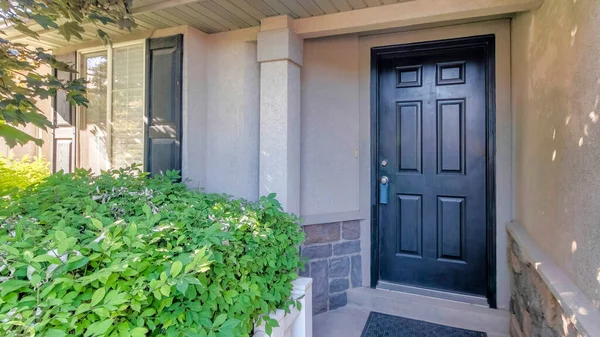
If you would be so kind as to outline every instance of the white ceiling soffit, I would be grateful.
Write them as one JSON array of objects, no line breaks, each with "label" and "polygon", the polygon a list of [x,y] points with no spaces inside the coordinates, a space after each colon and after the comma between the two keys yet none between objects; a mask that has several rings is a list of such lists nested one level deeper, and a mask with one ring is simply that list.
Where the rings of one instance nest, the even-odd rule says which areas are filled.
[{"label": "white ceiling soffit", "polygon": [[[138,27],[134,31],[147,31],[157,29],[187,25],[194,27],[208,34],[259,26],[261,19],[274,16],[287,15],[293,18],[303,18],[399,3],[412,0],[134,0],[132,9]],[[88,41],[97,40],[96,26],[92,24],[85,25],[86,31],[83,35],[83,40],[74,37],[69,43],[56,31],[46,31],[39,25],[32,23],[29,28],[40,33],[39,40],[28,37],[13,29],[5,29],[8,40],[52,49]],[[100,26],[112,37],[131,33],[112,26]]]}]

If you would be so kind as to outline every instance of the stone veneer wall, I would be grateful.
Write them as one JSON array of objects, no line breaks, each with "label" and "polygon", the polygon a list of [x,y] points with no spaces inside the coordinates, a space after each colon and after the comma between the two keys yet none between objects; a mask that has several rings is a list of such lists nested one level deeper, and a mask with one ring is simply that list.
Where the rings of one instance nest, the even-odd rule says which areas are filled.
[{"label": "stone veneer wall", "polygon": [[511,266],[511,285],[512,289],[510,311],[511,311],[510,332],[512,337],[530,337],[534,336],[547,337],[577,337],[582,336],[573,323],[571,319],[565,312],[534,266],[523,258],[520,248],[514,239],[510,237],[508,256]]},{"label": "stone veneer wall", "polygon": [[301,254],[308,259],[305,269],[300,275],[313,278],[313,314],[318,314],[347,305],[347,296],[346,292],[350,287],[354,288],[362,286],[362,271],[360,251],[360,225],[358,221],[341,222],[309,225],[303,226],[307,238],[301,248]]}]

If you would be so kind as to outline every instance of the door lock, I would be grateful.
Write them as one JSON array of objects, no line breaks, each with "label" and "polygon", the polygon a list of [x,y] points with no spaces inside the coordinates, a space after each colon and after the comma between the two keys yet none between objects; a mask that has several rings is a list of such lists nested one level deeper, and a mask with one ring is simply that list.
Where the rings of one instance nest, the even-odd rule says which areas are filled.
[{"label": "door lock", "polygon": [[379,193],[379,203],[385,205],[387,205],[389,201],[389,180],[387,176],[382,176],[380,180]]}]

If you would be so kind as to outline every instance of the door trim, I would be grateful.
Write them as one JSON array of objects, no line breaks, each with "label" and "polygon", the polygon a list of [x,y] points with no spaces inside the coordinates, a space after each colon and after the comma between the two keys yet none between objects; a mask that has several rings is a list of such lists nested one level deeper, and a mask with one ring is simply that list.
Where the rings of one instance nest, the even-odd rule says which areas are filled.
[{"label": "door trim", "polygon": [[379,134],[378,104],[379,100],[379,59],[382,55],[397,54],[418,54],[470,47],[481,46],[485,49],[486,59],[486,158],[486,199],[487,222],[486,226],[487,274],[487,296],[488,305],[492,308],[497,308],[496,283],[496,189],[495,183],[496,125],[496,106],[495,98],[496,94],[495,79],[495,35],[490,35],[477,36],[436,41],[377,47],[371,48],[370,92],[371,170],[371,284],[371,288],[375,288],[379,280],[379,213],[378,188],[379,166],[377,154]]}]

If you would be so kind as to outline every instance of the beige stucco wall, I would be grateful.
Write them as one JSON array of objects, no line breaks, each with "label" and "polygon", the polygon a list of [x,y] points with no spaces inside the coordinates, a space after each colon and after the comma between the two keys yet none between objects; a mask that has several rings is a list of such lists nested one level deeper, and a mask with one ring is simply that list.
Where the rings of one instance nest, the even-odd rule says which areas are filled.
[{"label": "beige stucco wall", "polygon": [[253,200],[258,199],[259,141],[259,65],[256,59],[256,29],[246,29],[231,32],[209,35],[207,53],[207,75],[205,79],[207,86],[206,105],[207,103],[206,129],[195,129],[195,133],[203,133],[206,138],[206,178],[204,187],[207,192],[225,193]]},{"label": "beige stucco wall", "polygon": [[[187,131],[188,141],[184,140],[184,173],[193,187],[201,187],[208,192],[224,193],[253,200],[258,197],[259,151],[259,64],[256,57],[256,29],[247,29],[205,36],[205,46],[186,58],[191,66],[205,59],[206,76],[191,78],[187,83],[192,88],[206,82],[205,120],[197,116],[203,113],[200,105],[189,104]],[[358,35],[304,40],[304,65],[301,71],[301,158],[300,162],[301,190],[300,213],[307,223],[320,223],[330,221],[353,220],[359,218],[359,199],[358,152],[360,136],[358,129]],[[202,155],[201,145],[205,147],[205,155]]]},{"label": "beige stucco wall", "polygon": [[[257,58],[256,28],[207,35],[189,27],[156,31],[152,37],[181,33],[185,34],[184,41],[183,126],[183,175],[191,187],[200,188],[207,192],[224,193],[253,200],[259,197],[259,106],[260,70]],[[332,221],[360,219],[359,162],[358,44],[358,35],[346,35],[331,38],[309,39],[304,41],[304,65],[301,71],[301,105],[300,214],[306,223],[322,223]]]},{"label": "beige stucco wall", "polygon": [[331,221],[350,220],[359,219],[359,146],[358,71],[358,35],[345,35],[330,38],[308,39],[304,41],[304,65],[301,71],[302,86],[301,95],[301,213],[307,223],[321,223]]},{"label": "beige stucco wall", "polygon": [[255,201],[258,197],[258,161],[259,111],[258,104],[259,82],[258,63],[256,59],[256,37],[257,29],[253,28],[223,33],[208,35],[190,27],[183,26],[169,29],[157,30],[151,37],[167,36],[180,33],[184,35],[183,92],[183,147],[182,166],[183,178],[190,187],[202,189],[207,192],[223,193]]},{"label": "beige stucco wall", "polygon": [[600,181],[598,174],[600,163],[600,41],[600,2],[595,0],[546,0],[541,8],[531,13],[517,15],[512,24],[513,109],[515,122],[516,219],[522,224],[542,248],[567,274],[588,297],[600,308]]},{"label": "beige stucco wall", "polygon": [[207,51],[208,47],[207,35],[191,27],[185,27],[183,32],[184,36],[183,72],[182,103],[183,130],[182,137],[182,175],[190,187],[199,188],[205,185],[206,171],[206,138],[203,132],[198,131],[206,129],[206,81],[198,79],[206,78]]}]

